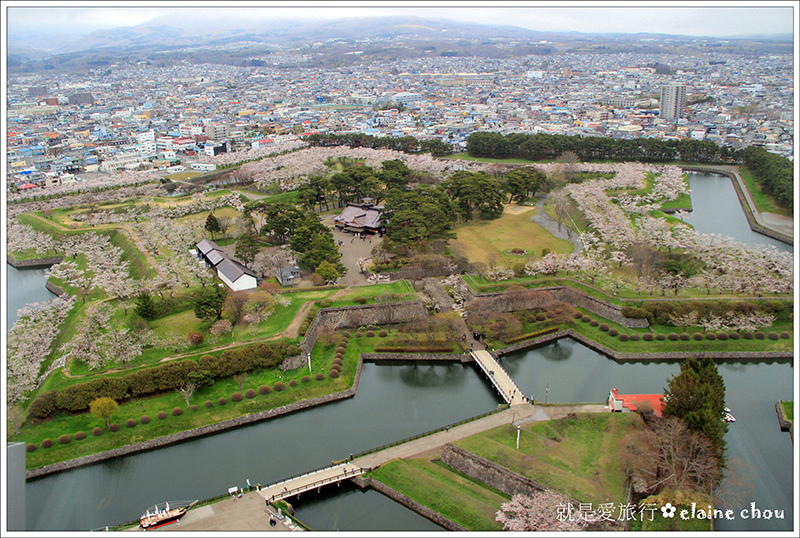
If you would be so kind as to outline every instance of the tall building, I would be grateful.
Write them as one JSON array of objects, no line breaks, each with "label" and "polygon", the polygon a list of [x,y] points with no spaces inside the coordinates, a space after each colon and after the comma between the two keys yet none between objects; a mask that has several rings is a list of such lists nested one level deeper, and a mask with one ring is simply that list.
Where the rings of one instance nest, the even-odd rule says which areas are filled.
[{"label": "tall building", "polygon": [[683,117],[686,104],[686,86],[681,84],[672,84],[661,88],[660,112],[659,117],[666,119],[673,120]]}]

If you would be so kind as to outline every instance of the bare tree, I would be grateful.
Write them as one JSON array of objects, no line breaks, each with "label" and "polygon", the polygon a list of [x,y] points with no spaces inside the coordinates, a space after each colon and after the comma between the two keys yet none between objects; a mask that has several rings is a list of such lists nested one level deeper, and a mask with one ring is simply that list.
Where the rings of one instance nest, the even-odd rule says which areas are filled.
[{"label": "bare tree", "polygon": [[190,398],[194,393],[196,389],[195,383],[188,381],[179,384],[176,388],[176,392],[179,392],[184,398],[187,407],[191,406],[190,405]]},{"label": "bare tree", "polygon": [[225,312],[229,314],[232,318],[232,323],[235,325],[241,322],[244,313],[244,309],[249,297],[247,293],[243,291],[237,291],[239,292],[230,293],[225,300],[224,307]]},{"label": "bare tree", "polygon": [[249,376],[246,374],[235,374],[233,377],[234,381],[237,382],[237,383],[239,387],[239,391],[242,392],[244,383],[248,380],[249,380]]}]

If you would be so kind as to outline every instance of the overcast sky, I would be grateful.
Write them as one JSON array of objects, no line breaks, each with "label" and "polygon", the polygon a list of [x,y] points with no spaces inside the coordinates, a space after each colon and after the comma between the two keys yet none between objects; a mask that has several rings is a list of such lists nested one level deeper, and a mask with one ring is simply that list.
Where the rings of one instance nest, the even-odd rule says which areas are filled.
[{"label": "overcast sky", "polygon": [[540,31],[614,32],[643,32],[706,36],[719,36],[792,33],[795,25],[794,2],[780,1],[711,2],[695,1],[660,2],[654,1],[597,2],[566,2],[474,1],[360,2],[354,1],[328,2],[301,1],[249,2],[131,2],[117,1],[105,3],[97,2],[45,2],[12,0],[7,2],[8,32],[29,31],[38,34],[44,31],[62,32],[66,27],[81,35],[97,29],[121,26],[133,26],[157,17],[191,8],[192,14],[212,13],[215,20],[235,18],[253,22],[264,19],[283,18],[302,20],[401,14],[493,24],[513,25]]}]

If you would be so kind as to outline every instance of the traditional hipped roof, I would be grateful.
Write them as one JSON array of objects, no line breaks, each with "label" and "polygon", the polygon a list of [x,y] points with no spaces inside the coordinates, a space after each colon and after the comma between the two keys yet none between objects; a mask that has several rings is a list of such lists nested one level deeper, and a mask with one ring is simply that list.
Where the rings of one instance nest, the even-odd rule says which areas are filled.
[{"label": "traditional hipped roof", "polygon": [[367,206],[359,204],[348,203],[340,215],[334,218],[335,223],[345,226],[357,228],[368,228],[377,229],[381,224],[382,206]]},{"label": "traditional hipped roof", "polygon": [[220,250],[210,250],[206,255],[206,257],[211,264],[215,266],[219,265],[224,260],[228,259],[224,252]]},{"label": "traditional hipped roof", "polygon": [[247,275],[257,279],[256,274],[243,265],[231,259],[227,258],[217,265],[217,269],[218,273],[224,275],[230,282],[234,282],[242,276]]},{"label": "traditional hipped roof", "polygon": [[[620,406],[629,410],[634,411],[638,410],[638,406],[643,402],[649,402],[653,409],[655,416],[662,417],[663,399],[663,395],[657,394],[619,394],[618,389],[611,389],[609,397],[609,402],[612,406],[612,410],[616,407]],[[617,405],[612,405],[617,402]],[[613,398],[614,402],[611,401]]]}]

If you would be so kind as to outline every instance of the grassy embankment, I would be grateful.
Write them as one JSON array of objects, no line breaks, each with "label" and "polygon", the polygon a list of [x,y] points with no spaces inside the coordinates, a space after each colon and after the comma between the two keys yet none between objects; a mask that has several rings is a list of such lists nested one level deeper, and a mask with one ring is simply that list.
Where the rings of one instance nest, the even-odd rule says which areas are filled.
[{"label": "grassy embankment", "polygon": [[[455,445],[529,478],[547,487],[566,494],[579,502],[598,504],[611,502],[616,506],[627,502],[626,476],[619,446],[622,437],[645,427],[638,414],[579,414],[559,420],[528,423],[520,429],[519,449],[516,448],[517,431],[515,426],[506,425],[457,441]],[[468,478],[442,464],[421,459],[393,461],[370,473],[371,477],[473,531],[495,530],[500,528],[493,518],[500,507],[509,497],[476,480]]]}]

